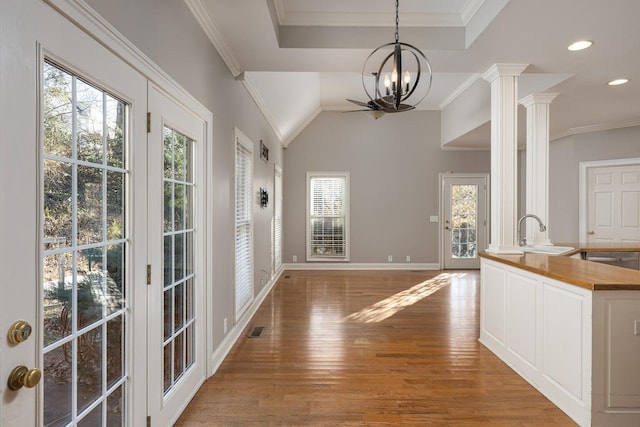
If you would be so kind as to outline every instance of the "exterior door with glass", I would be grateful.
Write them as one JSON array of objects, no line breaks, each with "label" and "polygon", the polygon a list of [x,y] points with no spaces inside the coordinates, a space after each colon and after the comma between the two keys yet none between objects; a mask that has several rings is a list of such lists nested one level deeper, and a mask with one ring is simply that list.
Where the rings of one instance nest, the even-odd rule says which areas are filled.
[{"label": "exterior door with glass", "polygon": [[149,241],[148,347],[149,411],[151,426],[172,425],[206,378],[205,306],[204,241],[205,205],[204,184],[206,122],[164,94],[151,84],[149,91],[150,131],[148,136],[149,156],[149,189],[148,193],[149,213],[148,229]]},{"label": "exterior door with glass", "polygon": [[480,269],[480,260],[478,253],[486,248],[487,236],[487,215],[488,199],[487,190],[488,178],[486,174],[476,175],[449,174],[441,175],[442,213],[442,238],[443,268],[448,269]]},{"label": "exterior door with glass", "polygon": [[[135,285],[143,281],[146,246],[132,243],[146,239],[146,229],[132,226],[146,216],[146,201],[137,204],[133,196],[141,190],[135,186],[146,181],[146,145],[131,142],[147,138],[144,130],[131,124],[144,122],[146,110],[146,79],[41,1],[2,1],[0,20],[3,47],[0,51],[0,118],[4,136],[0,149],[0,228],[5,244],[0,245],[0,266],[3,272],[0,324],[3,338],[15,321],[21,321],[11,344],[5,337],[0,341],[0,425],[75,425],[143,425],[146,415],[146,385],[144,373],[133,378],[132,373],[142,362],[132,356],[147,351],[144,345],[146,290]],[[23,365],[22,374],[13,369]]]}]

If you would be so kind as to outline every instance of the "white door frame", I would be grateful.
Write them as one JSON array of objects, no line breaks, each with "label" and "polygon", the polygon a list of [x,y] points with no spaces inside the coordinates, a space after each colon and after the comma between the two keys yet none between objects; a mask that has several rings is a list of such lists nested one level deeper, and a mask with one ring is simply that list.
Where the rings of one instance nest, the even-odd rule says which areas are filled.
[{"label": "white door frame", "polygon": [[[444,198],[445,194],[444,189],[444,184],[445,178],[484,178],[486,184],[485,219],[486,223],[484,239],[485,244],[489,245],[490,227],[490,173],[439,173],[439,219],[438,223],[439,227],[438,235],[439,243],[439,268],[444,270],[445,248],[445,240],[444,224],[445,202]],[[477,250],[479,252],[487,249],[478,247]]]},{"label": "white door frame", "polygon": [[[2,98],[12,101],[0,107],[3,112],[0,118],[6,138],[20,143],[2,145],[0,152],[5,159],[15,159],[0,170],[5,183],[20,181],[24,184],[8,186],[0,192],[1,200],[13,203],[25,203],[31,208],[26,212],[17,211],[5,216],[6,211],[0,210],[5,238],[14,243],[1,250],[0,265],[4,266],[6,290],[17,289],[11,284],[24,283],[23,289],[29,288],[34,291],[40,283],[39,255],[41,250],[38,205],[34,200],[40,190],[40,175],[34,167],[39,164],[39,151],[35,142],[41,130],[34,126],[18,126],[12,115],[4,113],[11,110],[28,116],[27,120],[40,120],[36,98],[39,67],[38,62],[48,47],[46,43],[37,54],[35,41],[40,39],[45,29],[63,23],[87,34],[89,39],[105,47],[142,76],[156,84],[206,122],[206,174],[203,183],[207,197],[203,201],[211,213],[212,201],[211,169],[212,163],[209,146],[213,138],[212,126],[213,118],[212,113],[120,34],[82,0],[10,0],[5,4],[3,0],[2,11],[8,13],[0,18],[4,25],[12,19],[18,22],[30,22],[27,26],[6,25],[7,44],[15,45],[22,56],[18,60],[5,61],[14,51],[7,50],[2,53],[0,67],[3,75]],[[42,392],[37,390],[21,390],[11,397],[4,393],[7,386],[0,385],[3,403],[10,404],[11,409],[0,408],[0,425],[18,419],[20,425],[36,425],[38,416],[33,402],[42,398]],[[42,366],[40,351],[31,348],[41,339],[42,330],[35,326],[31,340],[19,346],[9,347],[4,342],[0,343],[1,383],[6,385],[6,377],[12,366],[23,363],[29,367]],[[202,271],[205,290],[206,329],[210,329],[213,302],[210,297],[213,279],[211,268]],[[12,304],[9,310],[0,310],[0,325],[5,331],[12,320],[25,316],[22,304]],[[212,375],[214,367],[212,334],[207,330],[206,354],[207,376]],[[137,401],[129,410],[136,409],[135,419],[129,418],[133,426],[143,423],[147,405]],[[134,131],[145,133],[145,109],[136,109],[136,117],[132,125]],[[136,269],[134,292],[146,293],[145,278],[144,269]],[[77,51],[77,42],[70,43],[66,39],[65,50],[53,49],[63,61],[74,56],[65,54],[68,49]],[[34,12],[40,13],[44,8],[50,18],[42,28],[34,24]],[[203,225],[202,234],[209,235],[212,229],[212,219],[209,213]],[[33,326],[38,324],[35,313],[40,307],[31,307],[27,319]],[[108,86],[109,76],[106,68],[102,77],[89,73]],[[141,351],[133,355],[136,361],[146,359],[146,354]],[[5,79],[11,81],[13,74],[27,76],[5,85]],[[212,238],[207,238],[206,256],[210,256]],[[133,215],[145,219],[143,209],[137,209]],[[13,252],[19,258],[3,256]],[[28,271],[21,267],[25,261],[29,266]],[[29,167],[23,167],[28,160]],[[135,173],[143,172],[139,168]]]},{"label": "white door frame", "polygon": [[606,160],[586,161],[579,163],[579,228],[578,230],[580,243],[586,243],[588,239],[588,173],[590,168],[640,165],[640,157],[633,158],[627,158]]}]

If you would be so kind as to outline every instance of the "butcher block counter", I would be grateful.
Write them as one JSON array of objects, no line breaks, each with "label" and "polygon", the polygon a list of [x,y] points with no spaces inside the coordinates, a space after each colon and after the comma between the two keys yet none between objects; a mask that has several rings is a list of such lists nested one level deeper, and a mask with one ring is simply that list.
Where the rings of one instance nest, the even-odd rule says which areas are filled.
[{"label": "butcher block counter", "polygon": [[[588,289],[593,291],[606,290],[640,290],[640,271],[572,258],[570,255],[582,252],[633,252],[640,251],[640,247],[628,245],[623,251],[622,246],[610,246],[606,249],[601,245],[597,248],[591,246],[578,248],[574,251],[565,255],[549,255],[533,253],[529,253],[522,255],[497,255],[484,252],[480,254],[481,257],[499,262],[518,268]],[[575,244],[561,244],[565,246],[580,246]]]},{"label": "butcher block counter", "polygon": [[480,341],[581,426],[598,426],[617,427],[640,426],[640,370],[637,365],[640,358],[640,271],[583,260],[584,254],[591,252],[639,252],[640,246],[627,244],[604,245],[563,244],[577,249],[562,255],[550,255],[535,253],[520,255],[498,255],[485,252],[481,254],[481,313]]}]

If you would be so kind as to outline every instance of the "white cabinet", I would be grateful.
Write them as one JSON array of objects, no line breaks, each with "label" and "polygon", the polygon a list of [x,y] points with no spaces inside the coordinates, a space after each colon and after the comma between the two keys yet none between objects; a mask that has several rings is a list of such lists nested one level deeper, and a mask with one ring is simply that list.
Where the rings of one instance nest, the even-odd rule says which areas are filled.
[{"label": "white cabinet", "polygon": [[480,341],[577,422],[584,426],[589,426],[591,417],[591,304],[592,292],[584,289],[487,259],[483,259],[481,285],[481,322]]},{"label": "white cabinet", "polygon": [[593,291],[491,260],[483,258],[481,269],[481,320],[480,341],[581,426],[627,427],[640,425],[640,291]]}]

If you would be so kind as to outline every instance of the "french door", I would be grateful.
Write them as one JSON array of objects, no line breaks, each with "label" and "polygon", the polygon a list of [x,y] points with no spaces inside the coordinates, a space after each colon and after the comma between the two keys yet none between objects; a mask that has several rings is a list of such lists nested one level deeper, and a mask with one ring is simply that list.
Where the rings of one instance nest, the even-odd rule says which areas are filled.
[{"label": "french door", "polygon": [[487,174],[477,175],[450,174],[441,176],[442,238],[443,268],[448,269],[480,269],[480,259],[478,253],[486,248],[487,236],[487,210],[488,204],[487,187]]},{"label": "french door", "polygon": [[148,167],[149,171],[148,192],[149,213],[148,228],[149,244],[148,350],[149,412],[152,426],[172,425],[205,379],[206,371],[205,359],[204,266],[204,146],[206,127],[202,120],[150,85],[149,92],[150,130],[148,143],[149,151]]},{"label": "french door", "polygon": [[[205,377],[203,224],[204,124],[176,103],[148,88],[146,77],[40,0],[2,0],[0,26],[3,47],[0,51],[0,127],[3,132],[0,147],[0,268],[4,276],[0,284],[0,334],[5,337],[15,324],[13,339],[0,339],[0,426],[132,426],[172,424]],[[152,110],[152,133],[147,133],[147,110]]]}]

